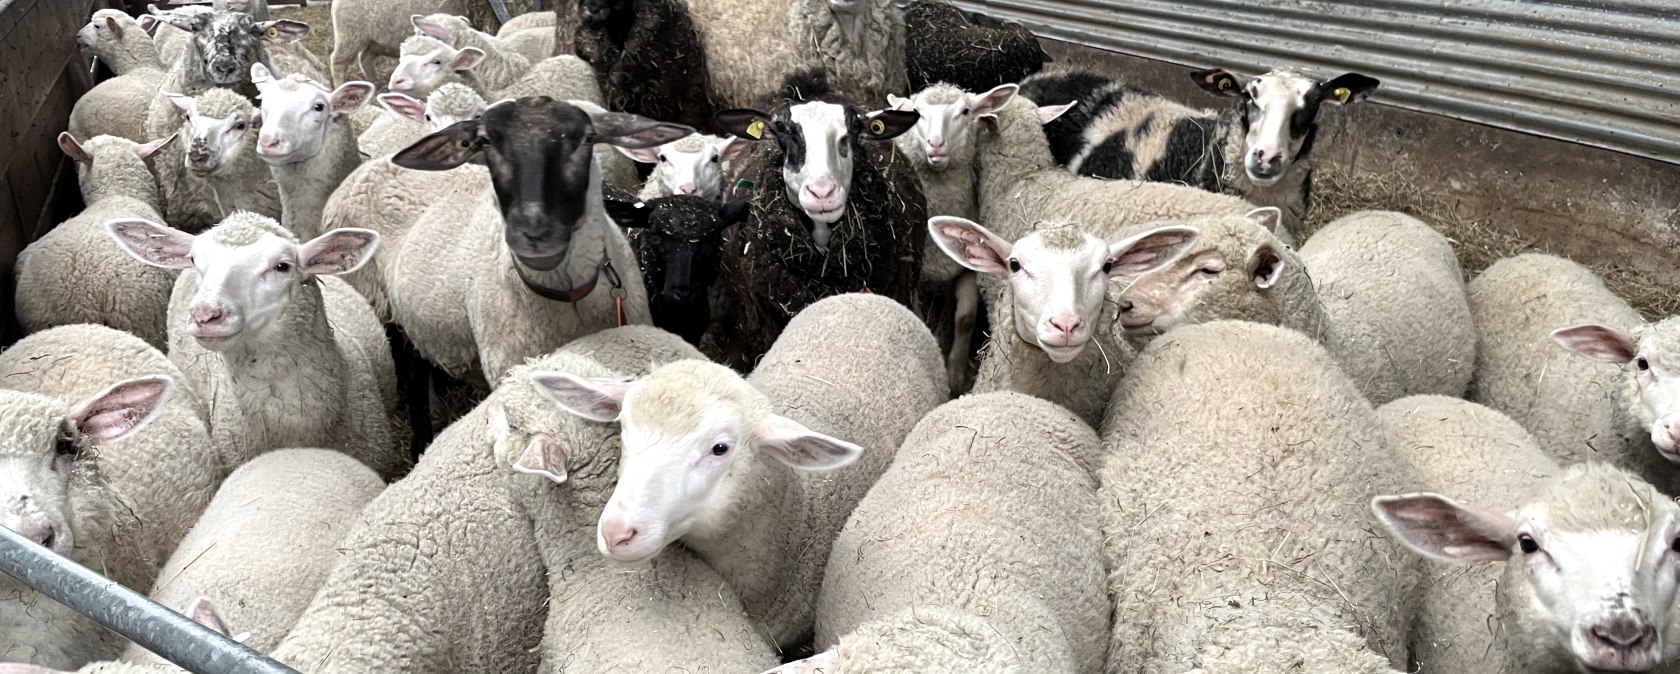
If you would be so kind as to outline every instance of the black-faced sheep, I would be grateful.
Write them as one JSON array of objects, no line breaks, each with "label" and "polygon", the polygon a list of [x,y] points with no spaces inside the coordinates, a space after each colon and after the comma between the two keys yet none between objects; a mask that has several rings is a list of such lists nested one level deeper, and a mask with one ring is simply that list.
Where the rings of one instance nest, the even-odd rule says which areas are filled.
[{"label": "black-faced sheep", "polygon": [[624,229],[643,273],[654,325],[679,335],[691,344],[698,345],[711,322],[710,299],[712,287],[717,278],[724,230],[746,218],[748,201],[740,198],[720,205],[716,200],[691,195],[673,195],[650,200],[608,197],[605,202],[607,211],[617,225]]}]

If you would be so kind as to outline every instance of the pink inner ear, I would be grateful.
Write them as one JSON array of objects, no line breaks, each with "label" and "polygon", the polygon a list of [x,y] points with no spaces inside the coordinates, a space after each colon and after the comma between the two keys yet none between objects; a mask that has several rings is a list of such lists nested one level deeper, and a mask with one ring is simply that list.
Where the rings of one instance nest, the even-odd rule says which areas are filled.
[{"label": "pink inner ear", "polygon": [[567,480],[568,474],[566,465],[567,457],[563,447],[546,434],[536,433],[532,438],[514,465],[514,469],[518,472],[541,475],[557,483],[563,483]]},{"label": "pink inner ear", "polygon": [[1553,334],[1554,341],[1567,350],[1582,356],[1607,363],[1624,364],[1634,359],[1637,354],[1637,343],[1629,333],[1605,326],[1590,324],[1557,330]]},{"label": "pink inner ear", "polygon": [[207,598],[199,597],[187,608],[186,615],[194,621],[209,629],[225,636],[231,636],[229,629],[214,607]]},{"label": "pink inner ear", "polygon": [[74,406],[68,415],[82,433],[97,442],[106,442],[122,438],[147,423],[155,412],[170,398],[172,387],[168,378],[144,378],[119,383]]}]

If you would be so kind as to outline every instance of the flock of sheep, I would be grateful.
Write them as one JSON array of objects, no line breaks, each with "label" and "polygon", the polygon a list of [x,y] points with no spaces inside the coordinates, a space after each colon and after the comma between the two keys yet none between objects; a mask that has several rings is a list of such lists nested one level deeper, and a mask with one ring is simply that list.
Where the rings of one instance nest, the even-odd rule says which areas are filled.
[{"label": "flock of sheep", "polygon": [[[86,209],[29,246],[18,259],[17,317],[30,334],[0,354],[0,524],[308,674],[565,672],[1286,674],[1680,671],[1680,505],[1680,317],[1649,325],[1582,265],[1537,253],[1502,260],[1466,284],[1450,243],[1426,223],[1396,212],[1351,212],[1308,236],[1304,229],[1319,116],[1369,97],[1380,83],[1361,74],[1189,72],[1224,107],[1189,109],[1102,73],[1053,66],[1027,30],[926,0],[563,0],[555,11],[521,13],[491,34],[480,0],[335,0],[331,71],[300,45],[310,26],[271,16],[264,0],[216,0],[213,6],[98,11],[76,38],[116,73],[79,101],[59,145],[76,162]],[[0,578],[0,674],[182,671],[14,581]],[[476,389],[478,404],[432,438],[433,368]],[[367,81],[381,56],[398,58],[384,94]],[[413,446],[391,424],[406,406]]]}]

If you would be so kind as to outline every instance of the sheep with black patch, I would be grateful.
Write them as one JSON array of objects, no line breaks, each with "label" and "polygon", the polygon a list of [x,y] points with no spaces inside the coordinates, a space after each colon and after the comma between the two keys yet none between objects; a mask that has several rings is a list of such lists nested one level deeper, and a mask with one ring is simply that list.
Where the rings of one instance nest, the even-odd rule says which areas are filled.
[{"label": "sheep with black patch", "polygon": [[[929,216],[949,216],[972,220],[978,217],[977,170],[974,160],[978,117],[993,114],[1015,96],[1016,85],[1006,84],[976,95],[949,84],[935,84],[907,99],[889,94],[888,101],[893,109],[914,111],[920,116],[911,131],[894,139],[899,151],[912,163],[921,182]],[[932,324],[937,326],[950,316],[950,339],[947,355],[948,378],[954,396],[967,391],[972,385],[970,353],[979,305],[979,292],[976,276],[941,251],[931,236],[924,248],[920,281],[923,291],[935,293],[949,309]]]},{"label": "sheep with black patch", "polygon": [[214,87],[231,88],[253,102],[258,98],[257,87],[245,78],[254,64],[271,65],[267,42],[296,42],[308,34],[307,24],[286,20],[255,22],[245,13],[216,11],[187,14],[158,10],[152,5],[153,13],[163,22],[190,33],[191,37],[155,93],[147,110],[144,127],[148,137],[155,138],[174,132],[182,123],[184,114],[170,98],[170,94],[197,96]]},{"label": "sheep with black patch", "polygon": [[734,136],[756,142],[737,161],[725,185],[750,186],[752,203],[749,217],[726,241],[722,260],[724,320],[730,331],[717,340],[725,362],[738,369],[748,369],[771,345],[792,316],[819,299],[842,293],[870,291],[914,307],[926,230],[925,202],[913,168],[888,141],[910,129],[919,116],[914,112],[892,110],[870,113],[824,92],[826,83],[820,70],[808,80],[790,80],[789,99],[768,113],[749,108],[718,112],[718,122]]},{"label": "sheep with black patch", "polygon": [[275,218],[283,216],[279,190],[269,166],[258,155],[257,146],[262,117],[259,109],[243,96],[229,89],[216,87],[196,97],[170,96],[171,100],[187,115],[179,133],[181,141],[162,154],[154,164],[164,203],[164,221],[188,232],[202,232],[237,211],[248,211]]},{"label": "sheep with black patch", "polygon": [[714,200],[692,195],[673,195],[650,200],[607,198],[604,205],[615,223],[623,229],[635,253],[645,281],[653,324],[678,335],[691,344],[699,345],[704,334],[711,326],[711,292],[717,277],[725,229],[745,220],[749,203],[741,198],[722,204]]},{"label": "sheep with black patch", "polygon": [[[1178,220],[1205,214],[1241,214],[1254,208],[1239,197],[1212,193],[1180,185],[1124,180],[1107,180],[1075,175],[1056,165],[1043,126],[1071,109],[1066,103],[1042,108],[1019,93],[992,118],[981,118],[976,157],[978,169],[979,220],[1006,239],[1023,237],[1034,222],[1066,220],[1103,228],[1101,235],[1117,234],[1123,227],[1155,221]],[[1075,111],[1084,103],[1070,107]]]},{"label": "sheep with black patch", "polygon": [[1167,226],[1152,229],[1109,243],[1074,223],[1040,223],[1032,234],[1012,243],[973,221],[945,216],[929,219],[930,237],[945,256],[984,276],[983,286],[994,337],[983,353],[974,392],[1013,390],[1061,404],[1094,427],[1100,425],[1110,395],[1135,352],[1121,343],[1112,328],[1116,315],[1107,300],[1112,278],[1135,278],[1173,262],[1195,243],[1199,233],[1189,226]]},{"label": "sheep with black patch", "polygon": [[660,671],[681,667],[721,672],[758,670],[775,663],[770,649],[741,614],[739,603],[709,567],[684,550],[631,570],[611,563],[595,552],[595,522],[618,474],[617,432],[613,425],[588,423],[555,408],[545,384],[562,375],[613,378],[638,376],[660,363],[701,356],[674,335],[648,326],[627,326],[582,337],[558,351],[514,368],[484,403],[442,432],[412,473],[374,499],[343,543],[343,558],[275,654],[280,660],[313,674],[360,674],[376,670],[425,674],[503,674],[507,672]]},{"label": "sheep with black patch", "polygon": [[1104,462],[1099,478],[1110,595],[1116,603],[1106,671],[1110,674],[1389,674],[1407,670],[1406,638],[1416,612],[1417,559],[1373,532],[1377,525],[1368,508],[1371,498],[1413,485],[1417,478],[1392,448],[1392,439],[1364,397],[1319,344],[1294,330],[1245,322],[1221,321],[1176,329],[1145,348],[1114,395],[1103,430]]},{"label": "sheep with black patch", "polygon": [[158,56],[155,44],[136,19],[117,9],[102,9],[95,12],[90,22],[77,33],[77,42],[110,68],[117,76],[98,83],[75,100],[68,122],[68,132],[77,138],[88,139],[101,135],[112,135],[143,143],[150,139],[145,136],[146,112],[158,87],[164,82],[165,70]]},{"label": "sheep with black patch", "polygon": [[906,28],[905,55],[908,83],[911,90],[921,90],[944,82],[969,91],[985,91],[1007,83],[1016,83],[1040,71],[1051,58],[1043,49],[1035,35],[1020,23],[999,20],[977,12],[969,12],[941,0],[917,0],[903,9]]},{"label": "sheep with black patch", "polygon": [[273,449],[304,446],[338,449],[357,458],[389,480],[406,470],[408,458],[393,450],[386,414],[395,397],[395,371],[384,331],[363,299],[343,282],[330,276],[357,268],[379,246],[378,234],[367,230],[340,229],[303,242],[270,218],[240,211],[199,237],[141,219],[110,220],[105,226],[120,246],[139,260],[166,269],[192,270],[178,277],[169,308],[170,358],[185,372],[194,389],[209,402],[212,437],[225,462],[232,467]]},{"label": "sheep with black patch", "polygon": [[685,0],[584,0],[581,4],[581,26],[576,38],[576,54],[596,70],[607,108],[700,128],[711,126],[710,83],[705,55]]},{"label": "sheep with black patch", "polygon": [[[862,664],[885,655],[867,641],[881,629],[868,623],[899,616],[899,625],[911,625],[921,610],[936,608],[984,616],[985,630],[1001,635],[1009,648],[980,659],[926,660],[915,672],[972,672],[1018,659],[1027,672],[1096,672],[1102,669],[1113,606],[1107,595],[1095,471],[1101,464],[1101,445],[1094,431],[1065,408],[1018,393],[998,392],[965,397],[930,411],[907,437],[891,465],[856,508],[834,544],[818,605],[815,647],[843,672],[897,671]],[[902,652],[905,658],[936,645],[909,642]]]},{"label": "sheep with black patch", "polygon": [[1378,80],[1351,72],[1321,82],[1293,68],[1280,68],[1247,80],[1222,70],[1197,71],[1190,75],[1203,89],[1218,95],[1244,99],[1238,106],[1222,111],[1195,109],[1085,70],[1037,76],[1022,82],[1023,95],[1042,104],[1079,99],[1083,108],[1078,119],[1063,119],[1045,129],[1065,154],[1057,159],[1071,171],[1084,176],[1176,183],[1241,196],[1255,205],[1279,207],[1283,214],[1287,242],[1301,239],[1310,199],[1313,148],[1318,132],[1317,118],[1323,106],[1338,107],[1366,99],[1380,86]]},{"label": "sheep with black patch", "polygon": [[1206,216],[1183,221],[1203,231],[1202,242],[1172,265],[1139,278],[1117,296],[1120,326],[1131,341],[1138,344],[1180,325],[1223,319],[1247,320],[1291,327],[1322,342],[1374,405],[1415,394],[1463,395],[1470,381],[1477,346],[1462,274],[1449,241],[1427,224],[1398,212],[1358,211],[1328,225],[1298,254],[1279,239],[1281,212],[1268,206],[1244,216]]},{"label": "sheep with black patch", "polygon": [[[559,405],[587,419],[618,422],[625,429],[617,484],[600,518],[597,542],[601,553],[621,562],[636,562],[687,549],[709,563],[739,595],[747,613],[774,644],[788,648],[810,637],[819,589],[832,544],[854,507],[886,468],[916,421],[947,398],[938,348],[925,326],[903,306],[879,296],[851,294],[826,299],[801,312],[748,379],[708,360],[692,359],[667,364],[634,381],[566,376],[547,383]],[[891,381],[890,388],[870,384]]]},{"label": "sheep with black patch", "polygon": [[176,141],[174,135],[143,145],[122,138],[100,136],[81,143],[68,132],[58,135],[59,148],[76,162],[84,211],[52,228],[18,254],[15,271],[15,315],[25,334],[59,326],[93,322],[129,332],[160,349],[166,346],[165,313],[174,274],[141,264],[117,249],[104,232],[103,221],[115,217],[162,218],[159,191],[146,161]]},{"label": "sheep with black patch", "polygon": [[1608,290],[1598,276],[1578,263],[1550,255],[1524,254],[1496,262],[1469,284],[1469,297],[1478,339],[1477,363],[1471,398],[1506,413],[1530,430],[1547,453],[1564,466],[1591,459],[1610,462],[1634,472],[1667,494],[1680,491],[1680,375],[1674,372],[1680,355],[1680,319],[1671,317],[1650,325],[1622,299]]}]

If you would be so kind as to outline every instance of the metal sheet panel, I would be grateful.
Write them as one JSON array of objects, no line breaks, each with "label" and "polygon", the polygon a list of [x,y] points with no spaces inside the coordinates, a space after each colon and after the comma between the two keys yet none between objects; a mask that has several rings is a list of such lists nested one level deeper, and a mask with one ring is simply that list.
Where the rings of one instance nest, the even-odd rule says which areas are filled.
[{"label": "metal sheet panel", "polygon": [[963,7],[1021,23],[1045,37],[1196,67],[1216,66],[1251,75],[1282,65],[1296,65],[1324,73],[1357,71],[1383,80],[1376,100],[1397,106],[1595,146],[1680,164],[1680,0],[956,0]]}]

